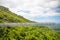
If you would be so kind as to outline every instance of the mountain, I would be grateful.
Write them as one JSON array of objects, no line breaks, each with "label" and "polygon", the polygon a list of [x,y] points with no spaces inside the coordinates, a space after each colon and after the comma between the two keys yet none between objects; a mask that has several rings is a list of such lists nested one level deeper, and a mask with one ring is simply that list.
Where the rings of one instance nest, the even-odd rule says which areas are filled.
[{"label": "mountain", "polygon": [[24,22],[22,23],[27,22],[34,22],[32,21],[31,21],[21,16],[14,13],[10,11],[9,10],[9,9],[3,6],[0,6],[0,23],[20,23]]},{"label": "mountain", "polygon": [[[49,28],[46,26],[40,26],[36,25],[38,26],[13,26],[15,27],[11,26],[12,27],[8,26],[0,26],[0,40],[60,40],[60,34],[55,31],[54,30]],[[28,20],[23,17],[19,15],[17,15],[14,13],[10,11],[9,10],[8,8],[1,6],[0,7],[0,23],[22,23],[27,22],[32,23],[33,21]]]}]

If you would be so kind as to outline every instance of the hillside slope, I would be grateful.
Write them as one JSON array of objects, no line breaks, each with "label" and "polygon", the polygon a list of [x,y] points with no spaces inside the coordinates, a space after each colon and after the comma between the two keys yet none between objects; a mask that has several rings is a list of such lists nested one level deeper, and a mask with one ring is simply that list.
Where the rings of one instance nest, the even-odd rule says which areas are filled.
[{"label": "hillside slope", "polygon": [[[12,27],[4,26],[0,26],[0,40],[60,40],[60,34],[59,34],[53,30],[45,26],[13,26],[15,27],[11,26]],[[9,10],[8,8],[1,6],[0,7],[0,23],[18,23],[29,22],[33,22],[29,20],[28,20],[21,16],[15,14],[10,11]]]},{"label": "hillside slope", "polygon": [[60,40],[60,34],[59,34],[53,30],[48,28],[48,27],[43,26],[45,27],[41,26],[39,27],[37,26],[32,26],[34,27],[30,26],[22,26],[24,27],[20,26],[14,26],[16,27],[11,26],[13,27],[9,27],[3,26],[5,27],[0,27],[0,40]]},{"label": "hillside slope", "polygon": [[28,20],[23,17],[19,15],[17,15],[14,13],[10,11],[9,10],[8,8],[1,6],[0,7],[0,23],[8,23],[13,22],[14,23],[27,22],[33,22],[29,20]]}]

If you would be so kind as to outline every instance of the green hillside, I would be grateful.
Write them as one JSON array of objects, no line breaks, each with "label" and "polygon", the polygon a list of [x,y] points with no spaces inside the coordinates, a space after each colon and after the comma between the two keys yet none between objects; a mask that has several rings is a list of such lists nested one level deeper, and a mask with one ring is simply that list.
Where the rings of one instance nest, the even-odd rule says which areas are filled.
[{"label": "green hillside", "polygon": [[12,22],[16,23],[25,22],[33,22],[29,20],[28,20],[21,16],[14,13],[10,11],[9,10],[8,8],[1,6],[0,7],[0,23],[8,23]]},{"label": "green hillside", "polygon": [[46,26],[42,27],[44,26],[37,27],[39,26],[32,26],[34,27],[28,26],[22,26],[24,27],[20,26],[13,27],[9,27],[3,26],[5,27],[0,27],[0,40],[60,40],[60,34],[59,34],[53,30],[48,28],[49,27],[44,27]]},{"label": "green hillside", "polygon": [[[0,26],[0,40],[60,40],[60,34],[56,32],[52,29],[49,28],[45,26],[13,26],[15,27],[11,26],[12,27],[8,26]],[[33,21],[28,20],[21,16],[15,14],[10,11],[9,10],[8,8],[1,6],[0,7],[0,23],[19,23],[30,22],[31,23]]]}]

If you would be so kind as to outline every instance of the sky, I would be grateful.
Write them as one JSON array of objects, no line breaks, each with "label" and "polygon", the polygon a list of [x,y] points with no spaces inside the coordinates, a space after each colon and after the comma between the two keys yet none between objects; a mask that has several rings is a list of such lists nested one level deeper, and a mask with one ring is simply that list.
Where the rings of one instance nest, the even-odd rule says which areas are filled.
[{"label": "sky", "polygon": [[51,22],[60,23],[60,5],[59,0],[0,0],[0,5],[6,6],[7,7],[13,12],[26,18],[27,19],[38,22]]}]

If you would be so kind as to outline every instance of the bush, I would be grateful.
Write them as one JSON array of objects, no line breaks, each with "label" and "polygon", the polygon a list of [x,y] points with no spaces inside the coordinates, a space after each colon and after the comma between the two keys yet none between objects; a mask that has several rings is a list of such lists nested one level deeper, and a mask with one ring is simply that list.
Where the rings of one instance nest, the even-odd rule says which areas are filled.
[{"label": "bush", "polygon": [[22,27],[18,26],[16,27],[0,27],[0,40],[59,40],[60,38],[59,39],[60,35],[58,33],[53,30],[48,28],[49,27],[41,27],[43,26],[39,27],[33,27],[29,26],[25,27],[24,25],[24,27],[20,26]]}]

